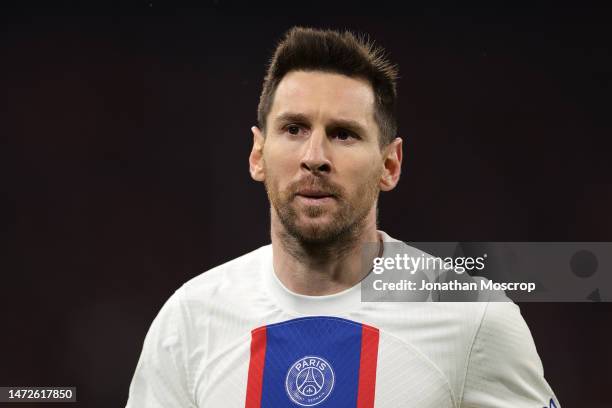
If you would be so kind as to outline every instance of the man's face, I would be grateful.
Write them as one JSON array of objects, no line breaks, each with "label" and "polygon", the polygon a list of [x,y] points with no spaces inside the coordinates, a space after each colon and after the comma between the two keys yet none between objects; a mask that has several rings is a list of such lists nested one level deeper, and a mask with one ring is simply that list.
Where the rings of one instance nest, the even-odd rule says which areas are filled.
[{"label": "man's face", "polygon": [[301,241],[311,243],[323,243],[337,238],[363,225],[369,217],[375,219],[376,204],[383,167],[383,156],[379,143],[378,127],[374,119],[374,92],[366,81],[337,74],[314,71],[293,71],[286,75],[278,85],[270,112],[267,118],[265,138],[261,160],[262,171],[260,178],[265,184],[270,201],[278,219],[289,233]]}]

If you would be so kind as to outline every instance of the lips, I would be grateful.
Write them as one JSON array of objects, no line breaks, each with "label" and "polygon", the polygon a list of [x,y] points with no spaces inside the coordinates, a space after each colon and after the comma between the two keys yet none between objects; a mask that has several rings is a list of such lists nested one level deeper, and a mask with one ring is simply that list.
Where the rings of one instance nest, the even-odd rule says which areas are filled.
[{"label": "lips", "polygon": [[328,192],[323,190],[313,189],[302,189],[297,192],[297,195],[302,196],[308,198],[317,199],[330,197],[334,197],[334,195]]},{"label": "lips", "polygon": [[295,197],[298,202],[309,207],[315,206],[318,207],[323,206],[327,206],[331,204],[336,200],[335,195],[328,191],[323,190],[319,189],[307,188],[298,190]]}]

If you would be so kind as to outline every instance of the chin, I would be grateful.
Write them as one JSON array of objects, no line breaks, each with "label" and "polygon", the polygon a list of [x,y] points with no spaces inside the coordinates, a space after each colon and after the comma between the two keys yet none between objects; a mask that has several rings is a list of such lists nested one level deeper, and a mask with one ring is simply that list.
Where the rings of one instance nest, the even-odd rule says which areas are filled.
[{"label": "chin", "polygon": [[307,222],[300,225],[296,226],[297,231],[300,235],[314,239],[318,237],[323,237],[329,235],[333,232],[331,227],[329,223],[313,222]]},{"label": "chin", "polygon": [[335,240],[341,235],[342,230],[330,220],[322,221],[324,220],[311,220],[297,224],[294,227],[292,233],[297,239],[307,244],[325,244]]}]

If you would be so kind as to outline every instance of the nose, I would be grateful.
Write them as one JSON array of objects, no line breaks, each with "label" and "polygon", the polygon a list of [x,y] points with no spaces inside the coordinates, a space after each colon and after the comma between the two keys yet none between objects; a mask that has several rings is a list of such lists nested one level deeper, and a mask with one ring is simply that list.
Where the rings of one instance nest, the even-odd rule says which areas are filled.
[{"label": "nose", "polygon": [[327,145],[327,138],[324,131],[313,131],[306,144],[304,153],[301,160],[301,168],[312,173],[329,173],[331,170],[331,162],[328,156]]}]

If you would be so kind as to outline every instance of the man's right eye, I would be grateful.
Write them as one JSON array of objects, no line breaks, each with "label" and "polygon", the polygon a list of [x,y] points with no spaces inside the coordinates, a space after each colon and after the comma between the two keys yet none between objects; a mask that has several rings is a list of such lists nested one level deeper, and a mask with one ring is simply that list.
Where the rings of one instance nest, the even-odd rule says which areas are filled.
[{"label": "man's right eye", "polygon": [[299,126],[295,125],[288,125],[286,129],[290,134],[295,135],[299,134],[300,128]]}]

